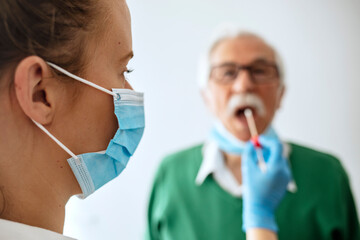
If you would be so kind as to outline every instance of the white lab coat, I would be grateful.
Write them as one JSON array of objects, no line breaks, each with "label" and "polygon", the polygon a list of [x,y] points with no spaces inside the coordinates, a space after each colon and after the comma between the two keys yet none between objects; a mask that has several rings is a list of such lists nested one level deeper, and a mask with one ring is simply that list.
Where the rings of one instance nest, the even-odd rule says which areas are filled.
[{"label": "white lab coat", "polygon": [[24,224],[6,220],[0,219],[0,239],[3,240],[39,240],[45,239],[48,240],[74,240],[74,239],[52,231]]}]

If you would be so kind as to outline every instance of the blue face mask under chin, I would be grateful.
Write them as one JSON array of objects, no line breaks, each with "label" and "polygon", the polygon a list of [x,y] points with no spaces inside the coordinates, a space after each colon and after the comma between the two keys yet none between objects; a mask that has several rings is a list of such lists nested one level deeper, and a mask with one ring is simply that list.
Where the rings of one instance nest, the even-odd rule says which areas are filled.
[{"label": "blue face mask under chin", "polygon": [[68,76],[84,83],[114,96],[114,111],[117,118],[119,127],[115,135],[109,144],[106,150],[99,152],[86,153],[78,155],[73,154],[72,152],[41,125],[33,120],[36,125],[48,135],[61,147],[72,156],[67,160],[80,186],[83,193],[78,197],[85,198],[94,192],[102,186],[117,177],[125,168],[130,158],[134,153],[143,135],[145,125],[144,112],[144,106],[143,93],[139,93],[128,89],[113,89],[110,91],[95,84],[70,73],[54,64],[50,63],[47,64]]},{"label": "blue face mask under chin", "polygon": [[[241,141],[228,131],[222,123],[217,121],[212,129],[210,133],[210,138],[211,140],[216,142],[218,146],[222,151],[236,155],[242,155],[243,152],[246,144],[246,142]],[[270,126],[269,126],[267,130],[261,135],[263,135],[271,137],[278,138],[278,137],[274,129]]]}]

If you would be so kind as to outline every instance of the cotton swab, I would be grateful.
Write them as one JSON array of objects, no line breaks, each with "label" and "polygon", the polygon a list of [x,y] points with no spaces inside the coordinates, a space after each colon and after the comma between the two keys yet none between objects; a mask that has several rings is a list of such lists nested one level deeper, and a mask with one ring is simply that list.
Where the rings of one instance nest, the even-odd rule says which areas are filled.
[{"label": "cotton swab", "polygon": [[244,112],[249,128],[251,136],[251,138],[255,146],[255,148],[258,160],[258,164],[260,169],[263,173],[266,172],[266,164],[264,160],[261,148],[261,146],[258,141],[258,134],[257,130],[253,116],[251,109],[247,108]]}]

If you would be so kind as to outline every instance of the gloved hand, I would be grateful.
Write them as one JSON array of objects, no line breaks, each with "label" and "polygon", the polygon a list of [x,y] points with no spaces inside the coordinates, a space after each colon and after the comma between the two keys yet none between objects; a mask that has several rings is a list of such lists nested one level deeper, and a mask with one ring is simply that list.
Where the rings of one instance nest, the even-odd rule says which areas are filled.
[{"label": "gloved hand", "polygon": [[242,156],[242,167],[243,193],[243,230],[246,231],[251,228],[264,228],[272,231],[277,232],[278,228],[275,219],[275,210],[285,194],[287,186],[291,178],[291,173],[287,161],[282,155],[282,144],[276,137],[264,137],[260,136],[259,141],[262,146],[262,150],[267,167],[267,171],[263,173],[260,169],[257,163],[257,157],[254,146],[251,142],[247,143]]}]

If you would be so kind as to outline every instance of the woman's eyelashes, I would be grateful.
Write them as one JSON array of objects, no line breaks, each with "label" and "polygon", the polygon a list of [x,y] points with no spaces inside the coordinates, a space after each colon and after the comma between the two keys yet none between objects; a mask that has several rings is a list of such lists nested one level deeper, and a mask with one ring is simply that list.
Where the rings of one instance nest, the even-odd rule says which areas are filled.
[{"label": "woman's eyelashes", "polygon": [[124,76],[126,81],[130,80],[128,79],[130,74],[135,70],[133,69],[126,69],[123,73]]}]

